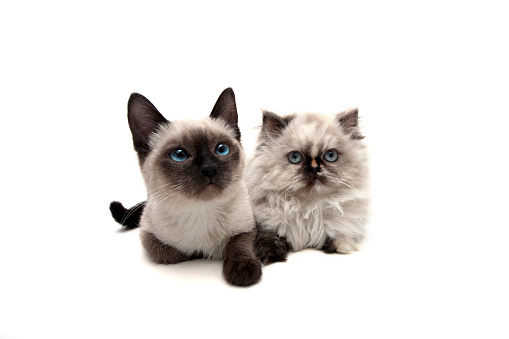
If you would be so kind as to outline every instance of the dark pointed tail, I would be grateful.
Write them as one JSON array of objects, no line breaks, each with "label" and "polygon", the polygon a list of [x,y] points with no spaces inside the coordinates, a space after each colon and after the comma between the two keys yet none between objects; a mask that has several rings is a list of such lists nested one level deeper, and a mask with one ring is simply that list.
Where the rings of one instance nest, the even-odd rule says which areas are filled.
[{"label": "dark pointed tail", "polygon": [[114,201],[110,203],[109,208],[114,219],[117,222],[123,226],[127,229],[133,229],[139,227],[140,219],[146,203],[146,201],[141,202],[128,209],[125,208],[119,201]]}]

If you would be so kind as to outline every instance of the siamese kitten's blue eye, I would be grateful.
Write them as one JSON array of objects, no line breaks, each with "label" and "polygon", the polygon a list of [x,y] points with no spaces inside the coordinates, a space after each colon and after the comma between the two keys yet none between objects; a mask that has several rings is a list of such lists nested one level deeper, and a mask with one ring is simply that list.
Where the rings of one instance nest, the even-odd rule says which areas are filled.
[{"label": "siamese kitten's blue eye", "polygon": [[292,151],[288,156],[289,161],[294,164],[298,164],[298,163],[302,162],[303,158],[303,157],[301,153],[297,151]]},{"label": "siamese kitten's blue eye", "polygon": [[188,158],[188,154],[185,150],[181,149],[176,149],[170,152],[170,158],[175,161],[178,162],[180,162],[185,160]]},{"label": "siamese kitten's blue eye", "polygon": [[338,155],[336,151],[332,150],[327,150],[324,155],[324,159],[329,162],[334,162],[338,159]]},{"label": "siamese kitten's blue eye", "polygon": [[223,143],[218,145],[217,144],[215,151],[218,155],[224,155],[228,154],[230,150],[228,145]]}]

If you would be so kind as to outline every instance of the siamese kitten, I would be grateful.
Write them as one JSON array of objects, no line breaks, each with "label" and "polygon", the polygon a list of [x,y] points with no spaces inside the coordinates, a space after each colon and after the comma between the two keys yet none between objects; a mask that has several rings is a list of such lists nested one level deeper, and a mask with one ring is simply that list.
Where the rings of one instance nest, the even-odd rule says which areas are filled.
[{"label": "siamese kitten", "polygon": [[369,194],[368,189],[368,167],[366,149],[362,141],[363,137],[358,128],[358,109],[353,109],[334,116],[311,114],[280,116],[267,111],[263,111],[263,123],[254,155],[247,167],[246,180],[259,231],[255,244],[257,255],[264,264],[286,260],[289,249],[296,251],[305,248],[317,248],[329,253],[350,253],[358,249],[358,245],[364,236],[364,228],[368,213]]},{"label": "siamese kitten", "polygon": [[149,100],[137,93],[132,94],[128,103],[128,121],[147,191],[147,201],[132,208],[124,215],[126,211],[120,203],[114,202],[109,206],[115,220],[129,223],[128,228],[140,227],[140,237],[143,246],[154,263],[173,264],[196,258],[224,259],[223,272],[227,281],[233,285],[246,286],[259,282],[261,276],[261,264],[254,252],[253,245],[257,230],[245,183],[241,180],[245,161],[237,123],[238,117],[233,89],[227,88],[219,97],[209,117],[203,120],[167,121]]}]

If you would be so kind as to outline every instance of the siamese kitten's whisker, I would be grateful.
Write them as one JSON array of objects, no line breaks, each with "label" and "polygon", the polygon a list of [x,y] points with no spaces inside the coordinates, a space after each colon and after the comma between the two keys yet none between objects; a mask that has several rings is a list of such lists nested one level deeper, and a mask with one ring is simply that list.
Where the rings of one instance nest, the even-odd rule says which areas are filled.
[{"label": "siamese kitten's whisker", "polygon": [[173,212],[179,201],[176,199],[174,199],[174,201],[172,205],[169,210],[170,213],[174,213]]},{"label": "siamese kitten's whisker", "polygon": [[165,183],[167,184],[160,185],[160,186],[155,188],[150,191],[147,192],[147,194],[156,193],[159,191],[163,190],[166,187],[172,185],[172,183]]},{"label": "siamese kitten's whisker", "polygon": [[158,187],[153,190],[154,193],[162,192],[166,192],[167,189],[176,190],[181,190],[183,187],[184,183],[180,180],[175,183],[167,183]]},{"label": "siamese kitten's whisker", "polygon": [[150,191],[147,192],[147,194],[151,194],[163,191],[165,191],[167,187],[170,187],[170,189],[172,185],[171,183],[168,183],[161,185],[155,188]]},{"label": "siamese kitten's whisker", "polygon": [[149,195],[150,196],[160,196],[166,194],[167,194],[168,190],[158,190],[160,191],[156,191]]},{"label": "siamese kitten's whisker", "polygon": [[183,190],[184,186],[183,184],[180,184],[172,186],[172,189],[176,190],[174,191],[179,191]]},{"label": "siamese kitten's whisker", "polygon": [[155,209],[162,203],[167,199],[173,195],[166,194],[168,195],[166,195],[162,198],[161,198],[159,202],[155,204],[152,208]]}]

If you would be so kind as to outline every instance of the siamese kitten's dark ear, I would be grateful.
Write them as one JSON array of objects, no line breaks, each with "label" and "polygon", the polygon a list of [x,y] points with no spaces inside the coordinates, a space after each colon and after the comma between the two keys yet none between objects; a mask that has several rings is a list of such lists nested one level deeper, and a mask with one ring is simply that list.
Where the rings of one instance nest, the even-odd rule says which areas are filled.
[{"label": "siamese kitten's dark ear", "polygon": [[351,134],[351,139],[361,140],[365,137],[360,134],[358,127],[358,119],[359,121],[358,112],[358,108],[354,108],[343,112],[338,115],[338,119],[341,126],[342,126],[343,130],[346,134]]},{"label": "siamese kitten's dark ear", "polygon": [[263,118],[262,133],[266,135],[276,137],[280,135],[282,131],[290,122],[294,117],[293,115],[288,116],[284,117],[281,117],[274,113],[269,111],[262,110]]},{"label": "siamese kitten's dark ear", "polygon": [[210,118],[215,119],[219,118],[225,121],[233,130],[235,134],[236,139],[240,140],[241,135],[240,131],[238,127],[238,115],[236,105],[235,96],[232,88],[227,88],[221,93],[214,106],[210,114]]},{"label": "siamese kitten's dark ear", "polygon": [[136,93],[132,93],[128,102],[128,120],[130,129],[132,133],[134,147],[139,157],[140,161],[144,161],[150,150],[149,143],[150,135],[156,131],[160,124],[168,122],[151,102],[141,94]]}]

